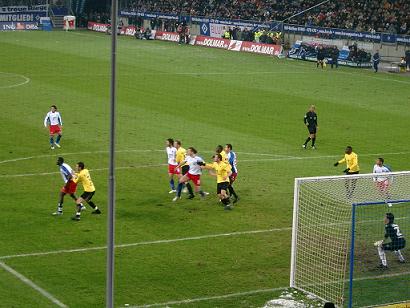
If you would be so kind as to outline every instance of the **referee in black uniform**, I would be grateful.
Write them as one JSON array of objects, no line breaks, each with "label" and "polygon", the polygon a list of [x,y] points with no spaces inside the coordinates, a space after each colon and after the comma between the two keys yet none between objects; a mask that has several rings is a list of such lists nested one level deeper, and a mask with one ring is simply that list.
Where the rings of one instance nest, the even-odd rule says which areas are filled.
[{"label": "referee in black uniform", "polygon": [[316,149],[315,145],[317,129],[318,127],[317,116],[316,112],[315,105],[311,105],[307,113],[305,114],[304,119],[304,123],[307,128],[308,128],[309,134],[309,135],[305,142],[302,146],[305,150],[310,140],[312,140],[312,149]]}]

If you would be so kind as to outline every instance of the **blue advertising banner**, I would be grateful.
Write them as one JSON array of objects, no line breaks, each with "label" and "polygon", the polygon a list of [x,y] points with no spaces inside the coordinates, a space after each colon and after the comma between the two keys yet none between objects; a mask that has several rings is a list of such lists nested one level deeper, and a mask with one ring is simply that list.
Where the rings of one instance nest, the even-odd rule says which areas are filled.
[{"label": "blue advertising banner", "polygon": [[293,25],[289,24],[284,24],[284,31],[287,32],[301,34],[311,36],[321,35],[327,38],[332,39],[344,39],[363,40],[380,43],[381,42],[387,43],[410,44],[410,36],[393,34],[383,33],[358,32],[352,30],[333,28],[326,28],[310,26]]},{"label": "blue advertising banner", "polygon": [[46,12],[44,11],[25,11],[27,12],[9,13],[0,13],[0,22],[39,22],[40,18],[46,16]]},{"label": "blue advertising banner", "polygon": [[[120,11],[120,16],[129,17],[140,17],[150,19],[154,19],[158,18],[161,19],[165,19],[179,21],[180,19],[181,18],[177,15],[168,14],[156,13],[144,13],[132,11]],[[186,20],[184,17],[183,20]]]}]

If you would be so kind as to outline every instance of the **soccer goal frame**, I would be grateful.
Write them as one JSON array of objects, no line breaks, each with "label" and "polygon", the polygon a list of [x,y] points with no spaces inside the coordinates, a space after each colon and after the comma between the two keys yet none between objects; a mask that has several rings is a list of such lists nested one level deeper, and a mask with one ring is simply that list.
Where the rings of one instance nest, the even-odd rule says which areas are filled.
[{"label": "soccer goal frame", "polygon": [[[379,174],[371,174],[298,178],[295,179],[294,186],[293,220],[291,250],[290,283],[290,287],[304,292],[324,301],[330,301],[339,306],[353,307],[353,303],[355,263],[355,250],[357,207],[373,206],[391,204],[410,203],[410,189],[399,189],[405,187],[403,183],[410,183],[410,171],[403,172],[394,172]],[[339,276],[335,279],[334,283],[339,283],[338,293],[338,297],[320,294],[312,291],[311,284],[304,285],[298,282],[297,275],[299,271],[304,270],[303,265],[298,265],[298,244],[298,240],[306,240],[309,241],[310,237],[304,237],[303,230],[311,228],[311,226],[303,225],[303,218],[300,217],[304,205],[301,194],[307,194],[300,189],[305,185],[314,192],[315,187],[319,187],[323,182],[325,187],[320,193],[327,193],[326,197],[331,198],[334,193],[335,203],[330,205],[336,208],[339,206],[344,208],[340,215],[344,217],[338,225],[342,225],[343,237],[339,240],[344,242],[344,249],[341,255],[344,259],[337,263],[343,267],[339,272]],[[398,188],[392,189],[391,193],[383,195],[375,187],[376,178],[382,176],[394,184],[396,180]],[[311,198],[308,202],[312,203],[304,207],[319,211],[323,208],[323,204],[315,205]],[[346,183],[354,183],[353,188],[353,192],[343,191],[342,187],[347,186]],[[313,281],[319,281],[325,285],[328,280],[328,276],[321,280],[320,273]],[[346,289],[348,293],[345,298],[344,290]],[[331,190],[340,190],[336,193]],[[357,192],[353,193],[356,188]],[[306,249],[302,244],[302,248]],[[298,237],[302,234],[300,239]]]}]

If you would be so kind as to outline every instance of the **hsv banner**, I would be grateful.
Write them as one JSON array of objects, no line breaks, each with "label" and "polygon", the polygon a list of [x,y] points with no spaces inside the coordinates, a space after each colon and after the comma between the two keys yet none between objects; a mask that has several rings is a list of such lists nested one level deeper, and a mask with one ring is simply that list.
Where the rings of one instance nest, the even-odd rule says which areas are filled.
[{"label": "hsv banner", "polygon": [[196,37],[195,45],[209,47],[215,48],[228,49],[228,48],[230,44],[230,40],[226,39],[209,37],[200,35]]},{"label": "hsv banner", "polygon": [[98,32],[102,32],[106,33],[110,25],[109,24],[105,24],[93,22],[88,22],[88,27],[87,25],[88,30],[90,30]]}]

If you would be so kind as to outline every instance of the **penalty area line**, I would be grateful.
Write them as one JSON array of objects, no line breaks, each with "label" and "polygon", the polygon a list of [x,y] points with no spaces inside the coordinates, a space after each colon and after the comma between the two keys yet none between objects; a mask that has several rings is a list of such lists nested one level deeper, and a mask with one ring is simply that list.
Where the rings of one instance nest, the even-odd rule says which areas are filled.
[{"label": "penalty area line", "polygon": [[52,302],[59,307],[68,307],[68,306],[64,304],[56,298],[51,294],[42,288],[26,277],[9,266],[5,264],[6,263],[0,261],[0,267],[2,268],[6,271],[11,274],[22,282],[29,286],[38,292]]},{"label": "penalty area line", "polygon": [[[129,306],[128,303],[126,307],[137,308],[163,307],[166,307],[170,305],[180,305],[189,304],[197,302],[206,301],[225,299],[227,298],[244,296],[257,294],[262,293],[266,293],[278,291],[282,291],[287,289],[290,287],[277,287],[279,288],[265,289],[253,290],[244,292],[232,293],[223,295],[202,297],[190,299],[169,301],[168,302],[139,305]],[[406,275],[410,274],[410,272],[405,272],[403,273],[389,274],[385,275],[371,276],[359,278],[354,279],[354,281],[358,281],[376,279],[380,279],[388,277],[393,277]],[[121,306],[125,308],[125,305]]]},{"label": "penalty area line", "polygon": [[289,287],[280,287],[276,288],[266,289],[261,289],[249,291],[234,293],[227,294],[223,295],[203,297],[198,298],[188,299],[177,301],[171,301],[162,303],[144,304],[146,305],[136,306],[130,306],[128,307],[135,308],[142,308],[157,307],[161,307],[171,305],[175,305],[188,304],[203,301],[216,300],[234,297],[237,297],[257,294],[262,293],[268,293],[278,291],[282,291],[288,288]]},{"label": "penalty area line", "polygon": [[[250,235],[266,233],[285,231],[289,231],[293,228],[289,227],[285,227],[283,228],[266,229],[258,230],[242,231],[227,233],[205,235],[199,236],[180,238],[149,241],[115,245],[115,248],[123,248],[139,246],[144,246],[151,245],[172,243],[188,241],[197,240],[217,238],[226,237],[246,235]],[[73,249],[68,249],[51,251],[20,254],[10,255],[4,256],[0,256],[0,260],[25,257],[29,257],[70,253],[83,252],[99,250],[105,250],[107,246],[96,246],[98,247],[93,247]]]}]

